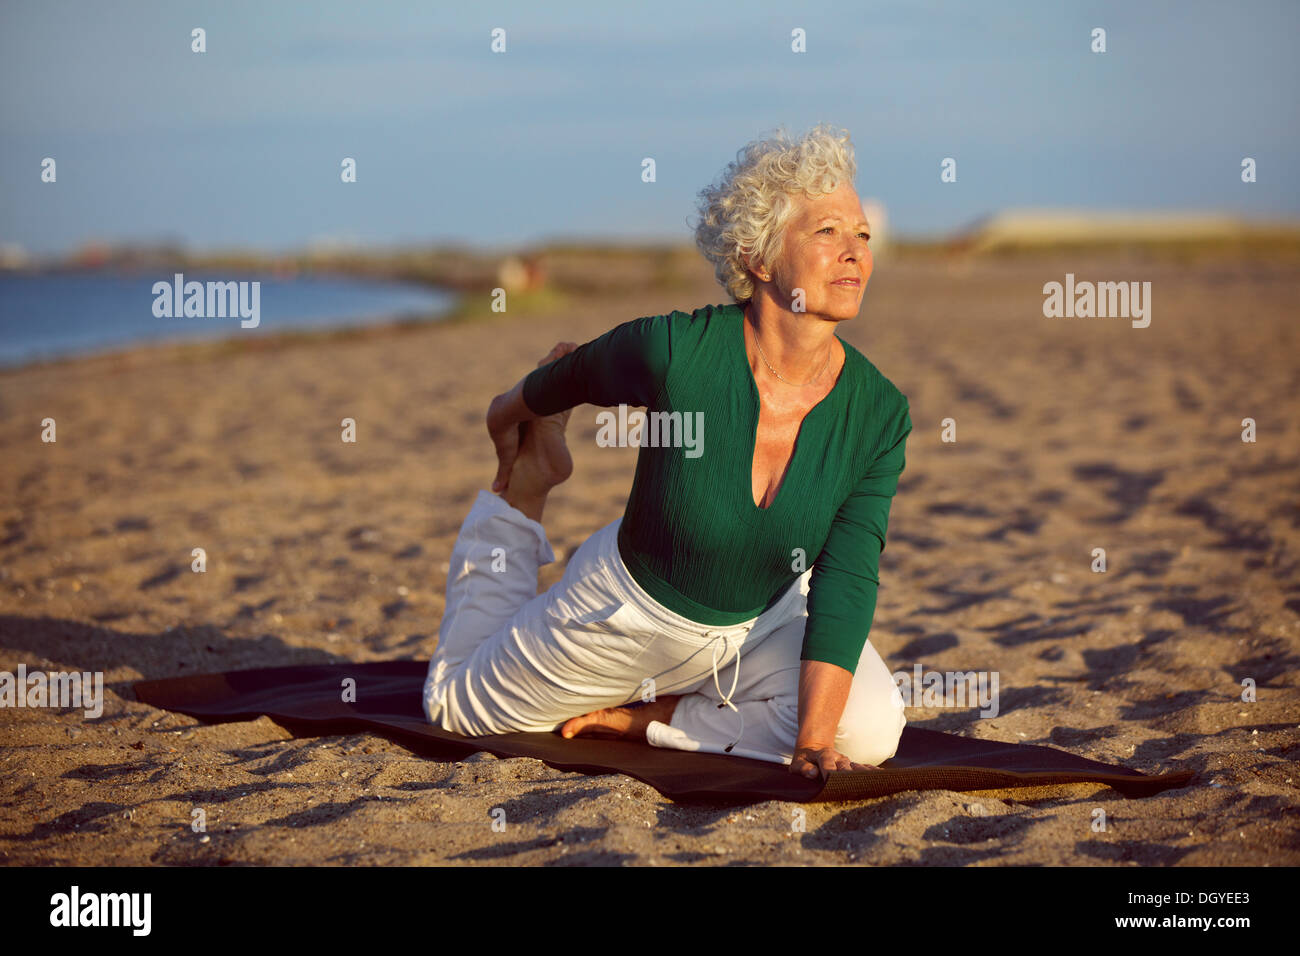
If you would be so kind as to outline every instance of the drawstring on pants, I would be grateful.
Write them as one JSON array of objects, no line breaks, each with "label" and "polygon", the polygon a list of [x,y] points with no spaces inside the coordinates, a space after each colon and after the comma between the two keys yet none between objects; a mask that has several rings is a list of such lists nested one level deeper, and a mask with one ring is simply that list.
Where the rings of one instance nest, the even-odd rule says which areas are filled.
[{"label": "drawstring on pants", "polygon": [[733,681],[730,691],[724,695],[721,689],[718,672],[719,651],[717,640],[723,641],[722,654],[723,658],[729,648],[729,642],[726,634],[717,634],[712,644],[712,667],[715,686],[721,701],[718,705],[718,710],[728,706],[740,716],[740,731],[732,741],[724,749],[728,754],[740,740],[744,732],[744,721],[743,714],[731,699],[735,692],[738,684],[740,659],[740,652],[738,646],[734,664]]}]

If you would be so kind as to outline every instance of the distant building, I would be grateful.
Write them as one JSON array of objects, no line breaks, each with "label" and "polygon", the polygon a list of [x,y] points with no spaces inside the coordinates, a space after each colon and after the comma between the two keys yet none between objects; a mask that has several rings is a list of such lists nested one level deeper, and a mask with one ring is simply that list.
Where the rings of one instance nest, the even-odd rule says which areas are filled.
[{"label": "distant building", "polygon": [[1101,245],[1115,243],[1217,242],[1265,236],[1270,237],[1300,232],[1296,223],[1260,223],[1229,215],[1191,211],[1097,211],[1054,209],[1014,209],[984,218],[963,232],[954,243],[957,247],[974,252],[1063,245]]}]

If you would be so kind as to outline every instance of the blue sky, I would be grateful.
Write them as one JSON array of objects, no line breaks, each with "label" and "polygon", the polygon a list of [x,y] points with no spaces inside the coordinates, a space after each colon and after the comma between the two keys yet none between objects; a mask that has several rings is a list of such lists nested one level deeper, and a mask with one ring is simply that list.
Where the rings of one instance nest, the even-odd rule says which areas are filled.
[{"label": "blue sky", "polygon": [[[374,243],[457,240],[480,246],[522,244],[552,238],[687,239],[696,196],[747,142],[783,125],[796,133],[824,120],[850,129],[858,153],[858,192],[884,201],[895,232],[935,235],[1010,206],[1221,210],[1265,217],[1300,216],[1300,68],[1292,46],[1300,30],[1300,2],[929,2],[833,3],[667,0],[646,3],[152,2],[5,2],[0,8],[0,239],[42,253],[64,251],[90,239],[145,241],[172,237],[196,248],[242,246],[284,250],[332,236]],[[947,155],[958,159],[958,182],[941,184],[938,163]],[[1259,182],[1240,183],[1241,157],[1257,159]],[[206,28],[208,53],[190,53],[190,29]],[[358,161],[358,183],[339,182],[340,160]],[[58,184],[39,182],[45,155],[57,160]],[[1090,53],[1090,31],[1107,29],[1107,53]],[[489,52],[492,28],[507,30],[507,53]],[[794,27],[806,30],[808,53],[789,52]],[[656,159],[657,183],[641,182],[641,159]]]}]

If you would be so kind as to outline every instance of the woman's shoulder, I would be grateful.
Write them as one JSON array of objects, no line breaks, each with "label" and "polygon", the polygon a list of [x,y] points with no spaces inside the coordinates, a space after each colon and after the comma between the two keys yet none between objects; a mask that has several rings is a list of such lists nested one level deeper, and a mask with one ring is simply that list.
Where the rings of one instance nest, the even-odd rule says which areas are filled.
[{"label": "woman's shoulder", "polygon": [[845,368],[852,376],[857,388],[869,398],[874,406],[882,404],[891,409],[906,409],[908,405],[907,397],[883,372],[860,351],[848,342],[840,338],[846,354]]},{"label": "woman's shoulder", "polygon": [[848,412],[851,418],[859,423],[859,457],[854,460],[862,473],[867,473],[881,454],[900,445],[912,429],[909,402],[905,394],[864,355],[848,343],[842,340],[846,353],[846,368],[853,369],[855,387]]},{"label": "woman's shoulder", "polygon": [[636,320],[643,328],[643,333],[658,340],[670,357],[692,354],[701,356],[712,355],[717,349],[724,348],[730,334],[734,333],[743,318],[743,313],[738,306],[709,304],[686,311],[681,309]]},{"label": "woman's shoulder", "polygon": [[711,331],[718,331],[729,323],[733,324],[743,318],[743,314],[738,306],[731,304],[708,304],[689,310],[675,309],[664,313],[644,316],[632,321],[638,324],[653,327],[675,336],[689,334],[701,335]]},{"label": "woman's shoulder", "polygon": [[743,312],[737,304],[704,304],[688,312],[681,310],[675,310],[666,317],[678,330],[688,329],[700,335],[732,328],[743,319]]}]

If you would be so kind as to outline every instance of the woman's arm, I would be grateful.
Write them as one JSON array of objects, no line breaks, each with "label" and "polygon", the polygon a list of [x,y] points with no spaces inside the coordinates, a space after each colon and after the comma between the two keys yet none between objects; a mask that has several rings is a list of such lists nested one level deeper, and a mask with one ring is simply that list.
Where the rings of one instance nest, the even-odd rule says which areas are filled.
[{"label": "woman's arm", "polygon": [[584,403],[606,406],[619,404],[648,405],[660,391],[671,358],[672,323],[689,321],[691,317],[678,312],[669,315],[644,317],[624,322],[581,346],[572,346],[567,354],[532,371],[507,392],[493,398],[487,414],[487,427],[498,455],[498,470],[491,489],[498,493],[506,485],[519,448],[521,423],[564,411]]},{"label": "woman's arm", "polygon": [[837,769],[855,769],[866,765],[853,764],[833,747],[857,664],[873,622],[877,594],[879,557],[884,548],[891,501],[905,465],[905,441],[911,430],[910,411],[903,396],[891,417],[885,448],[842,505],[812,572],[799,687],[799,726],[791,771],[811,776]]}]

